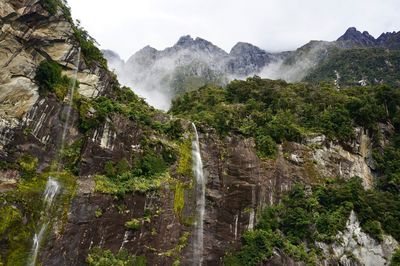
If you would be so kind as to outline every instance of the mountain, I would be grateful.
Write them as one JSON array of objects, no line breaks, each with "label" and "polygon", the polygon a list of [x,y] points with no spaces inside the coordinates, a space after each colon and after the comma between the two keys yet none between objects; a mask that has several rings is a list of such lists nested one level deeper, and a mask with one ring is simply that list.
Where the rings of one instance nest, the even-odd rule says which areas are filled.
[{"label": "mountain", "polygon": [[[114,57],[105,51],[104,55],[109,61],[110,68],[115,69],[120,79],[123,83],[133,87],[137,93],[147,99],[150,104],[159,108],[167,110],[172,99],[185,92],[197,89],[206,84],[211,84],[222,85],[227,83],[230,79],[244,77],[259,73],[264,66],[279,59],[279,55],[268,53],[261,49],[253,45],[245,43],[239,43],[234,46],[229,54],[220,48],[208,41],[201,38],[193,38],[188,35],[180,38],[174,46],[159,51],[149,46],[142,49],[129,58],[123,68],[121,69],[119,62],[115,65]],[[168,104],[161,104],[153,99],[162,97],[162,102]]]},{"label": "mountain", "polygon": [[102,52],[105,58],[107,58],[107,61],[110,66],[112,66],[112,70],[116,72],[117,73],[122,73],[125,63],[117,53],[111,50],[104,50],[100,51]]},{"label": "mountain", "polygon": [[338,42],[348,43],[355,46],[360,47],[368,47],[375,46],[377,42],[375,38],[372,36],[366,31],[362,33],[355,28],[356,27],[350,27],[342,36],[337,39]]},{"label": "mountain", "polygon": [[[228,53],[206,40],[199,38],[194,39],[189,35],[181,37],[175,45],[160,51],[148,46],[137,52],[122,67],[120,60],[115,61],[115,55],[105,52],[104,56],[108,59],[110,67],[115,70],[122,83],[130,86],[153,106],[166,110],[170,108],[170,102],[177,96],[188,91],[195,90],[207,84],[224,85],[229,81],[255,75],[272,79],[281,79],[291,82],[305,81],[310,82],[320,82],[324,81],[341,86],[387,83],[394,85],[399,83],[400,78],[399,69],[396,58],[400,45],[400,32],[384,33],[376,39],[367,32],[361,32],[352,26],[336,41],[311,41],[294,51],[275,53],[269,53],[249,43],[239,42]],[[368,70],[370,65],[374,65],[378,72]],[[358,49],[369,49],[360,51]]]},{"label": "mountain", "polygon": [[[342,90],[329,83],[290,83],[256,77],[228,82],[227,86],[208,85],[175,97],[169,114],[155,109],[128,88],[121,86],[88,32],[73,22],[70,11],[63,0],[5,0],[0,3],[0,204],[0,265],[90,265],[339,265],[395,265],[399,259],[399,170],[400,94],[397,86],[352,86]],[[216,58],[230,58],[236,53],[239,62],[253,62],[250,70],[269,60],[266,54],[248,44],[240,44],[236,52],[227,53],[207,41],[186,36],[172,47],[162,51],[147,47],[137,53],[133,61],[140,65],[154,65],[155,74],[176,54],[183,80],[193,74],[211,75],[207,69],[217,70]],[[326,42],[314,42],[294,52],[277,55],[282,65],[299,64],[299,59],[312,52],[318,60],[326,60],[331,54]],[[103,51],[116,62],[122,62],[116,54]],[[209,56],[193,63],[191,55]],[[240,51],[251,51],[252,56],[244,54]]]},{"label": "mountain", "polygon": [[400,49],[400,32],[391,32],[383,33],[376,39],[372,36],[366,31],[362,32],[358,31],[355,27],[350,27],[342,36],[338,38],[337,42],[341,43],[346,46],[353,47],[375,47],[391,49]]}]

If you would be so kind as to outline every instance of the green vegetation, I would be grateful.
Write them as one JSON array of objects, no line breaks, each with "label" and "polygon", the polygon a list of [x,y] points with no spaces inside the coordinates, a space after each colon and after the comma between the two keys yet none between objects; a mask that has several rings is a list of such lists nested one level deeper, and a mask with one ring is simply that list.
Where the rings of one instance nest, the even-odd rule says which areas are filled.
[{"label": "green vegetation", "polygon": [[80,174],[79,173],[79,169],[81,157],[82,148],[84,143],[84,139],[82,138],[77,140],[70,145],[64,148],[61,152],[61,158],[63,162],[64,166],[64,170],[65,169],[76,175]]},{"label": "green vegetation", "polygon": [[106,118],[115,115],[121,115],[130,119],[136,122],[140,125],[149,129],[165,134],[174,136],[182,131],[182,128],[175,121],[166,123],[162,125],[152,119],[155,116],[161,114],[161,112],[156,110],[152,107],[148,106],[146,102],[135,94],[129,87],[120,87],[120,86],[115,79],[112,92],[116,94],[112,97],[107,97],[101,96],[94,99],[89,99],[81,97],[77,102],[76,107],[80,115],[80,129],[84,132],[97,127],[105,122]]},{"label": "green vegetation", "polygon": [[19,160],[18,162],[20,170],[21,170],[21,176],[26,179],[32,178],[32,177],[36,175],[36,171],[38,164],[38,158],[28,154],[24,154]]},{"label": "green vegetation", "polygon": [[179,153],[179,159],[177,171],[178,174],[188,177],[192,177],[192,144],[190,139],[186,139],[180,146]]},{"label": "green vegetation", "polygon": [[256,230],[246,232],[243,238],[243,248],[226,260],[233,265],[255,265],[271,257],[273,248],[279,248],[298,261],[304,261],[311,264],[315,264],[315,256],[320,253],[314,242],[319,241],[331,244],[339,231],[343,231],[351,211],[354,210],[360,222],[362,229],[380,242],[383,233],[390,234],[398,240],[400,239],[400,231],[397,225],[400,218],[400,200],[397,195],[386,192],[374,190],[363,190],[360,178],[354,178],[349,181],[340,180],[332,181],[308,189],[301,185],[296,185],[287,195],[279,205],[268,207],[264,210],[259,220]]},{"label": "green vegetation", "polygon": [[49,93],[55,93],[55,94],[59,100],[64,100],[65,96],[67,95],[69,86],[71,82],[69,78],[62,74],[62,70],[58,63],[53,61],[43,60],[39,65],[36,72],[35,80],[39,87],[39,93],[42,95],[46,95]]},{"label": "green vegetation", "polygon": [[11,229],[14,224],[15,226],[15,223],[19,223],[22,222],[22,216],[20,211],[15,207],[10,205],[3,206],[5,207],[0,208],[0,235],[2,235],[7,232],[6,231],[7,229]]},{"label": "green vegetation", "polygon": [[[71,200],[75,192],[75,178],[67,172],[59,173],[46,172],[46,173],[32,175],[29,179],[23,179],[18,185],[17,189],[0,194],[0,223],[0,239],[3,246],[5,261],[5,265],[21,266],[27,263],[27,258],[31,248],[33,234],[37,229],[37,223],[42,216],[43,206],[42,196],[48,177],[51,176],[57,179],[63,185],[63,193],[56,198],[58,207],[48,211],[52,212],[51,217],[57,217],[61,220],[65,220],[68,213]],[[49,220],[50,224],[55,220]]]},{"label": "green vegetation", "polygon": [[162,252],[158,253],[162,256],[171,257],[175,257],[175,261],[174,261],[173,265],[180,265],[180,259],[181,259],[180,255],[182,250],[187,246],[190,233],[188,232],[184,232],[180,237],[176,246],[173,248],[164,252]]},{"label": "green vegetation", "polygon": [[399,122],[400,89],[385,86],[361,87],[347,88],[339,91],[331,84],[310,85],[301,83],[289,84],[283,81],[274,81],[253,77],[244,81],[234,80],[224,88],[212,86],[207,86],[195,91],[183,95],[174,101],[170,112],[175,115],[182,116],[198,123],[214,127],[221,135],[236,134],[254,138],[260,155],[266,157],[274,155],[276,147],[274,143],[281,143],[285,141],[293,141],[300,142],[313,133],[324,134],[330,139],[345,142],[354,139],[354,126],[361,126],[367,129],[379,138],[378,123],[387,121],[391,121],[398,128]]},{"label": "green vegetation", "polygon": [[383,153],[379,153],[377,150],[374,154],[374,157],[377,162],[377,169],[383,174],[383,178],[379,179],[378,185],[380,189],[394,193],[400,193],[400,134],[397,134],[392,140],[390,144],[385,147]]},{"label": "green vegetation", "polygon": [[139,229],[140,229],[141,224],[140,220],[134,218],[129,221],[128,220],[125,224],[125,227],[131,230],[135,231]]},{"label": "green vegetation", "polygon": [[344,49],[334,48],[329,50],[329,56],[324,60],[313,70],[303,80],[315,83],[323,81],[329,81],[333,82],[336,78],[335,70],[339,73],[340,77],[339,82],[340,86],[352,86],[357,85],[360,80],[366,80],[368,84],[379,84],[383,83],[392,86],[400,86],[400,63],[398,59],[400,56],[400,50],[395,50],[375,49],[371,48],[365,49]]},{"label": "green vegetation", "polygon": [[96,45],[96,41],[92,38],[84,28],[80,26],[80,21],[78,20],[74,23],[72,18],[70,9],[67,4],[65,0],[39,0],[44,9],[48,11],[51,15],[55,15],[58,10],[62,11],[66,19],[72,24],[74,36],[78,42],[82,52],[84,56],[85,61],[88,66],[92,67],[96,65],[101,67],[107,70],[107,61],[103,56],[100,50]]},{"label": "green vegetation", "polygon": [[174,211],[177,216],[180,217],[182,216],[182,211],[184,207],[185,202],[183,201],[185,200],[184,195],[185,188],[183,183],[182,183],[178,181],[175,183],[174,192]]},{"label": "green vegetation", "polygon": [[96,42],[83,27],[80,26],[80,22],[78,20],[76,25],[73,27],[74,35],[78,42],[82,52],[84,56],[85,62],[90,66],[94,66],[95,64],[99,64],[102,68],[107,69],[107,62],[105,58],[103,56],[99,48],[97,48],[96,44],[95,46]]},{"label": "green vegetation", "polygon": [[45,10],[46,10],[52,15],[54,15],[56,12],[58,7],[60,6],[61,2],[58,0],[40,0],[40,2]]},{"label": "green vegetation", "polygon": [[141,256],[136,256],[130,255],[127,251],[123,250],[119,251],[117,254],[113,254],[110,250],[104,250],[100,248],[93,248],[90,252],[86,260],[90,266],[143,266],[147,265],[145,257]]},{"label": "green vegetation", "polygon": [[99,208],[95,210],[95,214],[96,218],[100,218],[103,214],[103,212],[101,208]]},{"label": "green vegetation", "polygon": [[112,180],[106,176],[100,175],[95,176],[96,186],[96,191],[107,194],[111,194],[123,197],[126,193],[139,192],[143,193],[160,189],[163,184],[170,182],[171,178],[167,172],[155,177],[144,177],[142,176],[136,177],[129,174],[125,174],[121,176],[121,179],[117,180]]},{"label": "green vegetation", "polygon": [[400,266],[400,249],[397,249],[395,253],[393,255],[391,259],[390,266]]}]

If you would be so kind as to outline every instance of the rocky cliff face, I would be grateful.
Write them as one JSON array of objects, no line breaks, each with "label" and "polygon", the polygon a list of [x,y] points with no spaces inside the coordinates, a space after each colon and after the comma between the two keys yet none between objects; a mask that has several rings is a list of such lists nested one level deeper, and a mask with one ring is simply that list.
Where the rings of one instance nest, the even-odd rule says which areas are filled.
[{"label": "rocky cliff face", "polygon": [[[179,150],[184,143],[192,139],[189,121],[179,120],[184,132],[177,138],[168,137],[147,124],[155,124],[158,129],[172,121],[168,115],[156,111],[132,97],[120,112],[111,112],[96,124],[85,131],[80,126],[81,120],[97,117],[99,110],[93,108],[72,108],[71,121],[66,134],[66,147],[81,143],[77,150],[78,170],[68,179],[74,189],[73,198],[61,202],[57,209],[60,215],[54,223],[39,255],[42,265],[86,265],[88,253],[96,247],[117,252],[125,249],[131,254],[144,255],[149,265],[193,264],[193,220],[195,216],[194,183],[191,175],[179,170],[188,153],[179,152],[177,160],[170,165],[166,175],[154,190],[112,194],[113,183],[100,183],[98,174],[104,174],[107,163],[116,163],[126,159],[129,166],[150,153],[162,154],[166,149]],[[74,31],[74,26],[60,6],[51,14],[40,1],[7,0],[0,3],[0,65],[0,159],[6,163],[1,165],[0,177],[1,211],[11,206],[17,213],[0,233],[0,261],[10,265],[25,265],[42,206],[37,205],[43,192],[40,174],[46,175],[59,154],[60,145],[68,99],[61,100],[53,93],[41,96],[35,77],[36,70],[42,60],[52,60],[62,67],[64,75],[72,77],[77,68],[78,92],[82,103],[106,99],[117,102],[130,97],[128,93],[123,94],[113,75],[98,62],[87,61]],[[286,142],[280,145],[276,159],[260,159],[257,155],[254,141],[232,133],[222,138],[211,128],[200,126],[200,147],[207,181],[204,235],[204,261],[206,265],[221,265],[226,253],[240,246],[240,239],[245,231],[254,229],[259,215],[264,206],[280,202],[283,194],[299,181],[309,186],[323,177],[339,177],[348,178],[358,174],[362,179],[366,189],[374,184],[373,165],[371,161],[371,141],[367,132],[358,127],[356,141],[344,144],[330,142],[322,135],[311,138],[305,143]],[[244,73],[260,67],[270,59],[268,54],[248,44],[240,44],[228,55],[205,40],[184,37],[171,49],[159,52],[149,47],[144,49],[132,60],[139,64],[152,66],[161,57],[190,49],[208,54],[210,58],[238,58],[239,69]],[[335,253],[326,255],[337,261],[345,260],[344,254],[355,249],[354,254],[361,262],[385,265],[397,244],[389,237],[382,243],[376,243],[359,231],[356,218],[352,213],[345,233],[338,235],[347,245],[337,243],[333,248]],[[19,161],[27,155],[32,157],[35,178],[31,179],[22,176],[26,165]],[[267,265],[285,264],[301,265],[277,251]],[[126,223],[133,220],[140,225],[134,230],[127,228]],[[139,113],[149,109],[150,115]],[[123,111],[130,107],[128,115]],[[151,149],[145,149],[149,141]]]}]

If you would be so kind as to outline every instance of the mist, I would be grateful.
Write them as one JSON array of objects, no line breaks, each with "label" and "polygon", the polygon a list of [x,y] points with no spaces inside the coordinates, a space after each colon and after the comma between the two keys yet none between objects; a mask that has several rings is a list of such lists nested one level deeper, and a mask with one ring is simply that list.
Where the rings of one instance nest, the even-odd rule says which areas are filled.
[{"label": "mist", "polygon": [[[209,42],[199,38],[194,40],[189,36],[184,36],[173,46],[160,51],[148,46],[138,51],[125,62],[115,53],[111,51],[103,51],[108,61],[109,66],[118,76],[120,83],[131,88],[136,94],[145,99],[148,104],[154,107],[165,111],[169,110],[172,100],[176,97],[188,91],[195,90],[204,85],[211,84],[222,86],[235,79],[243,79],[255,75],[269,79],[280,79],[290,82],[299,82],[314,68],[327,53],[329,47],[333,46],[334,42],[313,41],[292,52],[268,53],[260,49],[260,51],[270,58],[264,67],[259,68],[246,61],[246,64]],[[232,69],[232,62],[246,69],[250,67],[255,69],[244,75],[239,75],[237,69]],[[248,60],[249,54],[243,53],[244,58]]]}]

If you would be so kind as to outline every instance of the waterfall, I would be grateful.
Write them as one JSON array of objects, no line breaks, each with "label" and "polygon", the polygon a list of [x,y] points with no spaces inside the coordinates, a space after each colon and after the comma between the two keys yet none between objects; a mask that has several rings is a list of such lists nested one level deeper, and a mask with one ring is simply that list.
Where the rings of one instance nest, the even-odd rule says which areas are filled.
[{"label": "waterfall", "polygon": [[[79,46],[78,50],[78,54],[76,62],[76,66],[74,74],[74,77],[72,81],[72,85],[71,83],[68,95],[68,103],[65,122],[64,124],[60,148],[60,152],[63,151],[65,144],[66,137],[68,128],[69,128],[70,116],[73,104],[73,96],[74,98],[76,84],[77,76],[79,70],[80,58],[81,49]],[[59,157],[58,162],[58,172],[60,172],[61,168],[61,161]]]},{"label": "waterfall", "polygon": [[[31,254],[28,260],[28,266],[36,266],[36,263],[40,248],[47,229],[51,224],[52,217],[51,214],[51,210],[53,203],[54,198],[56,197],[59,192],[61,187],[59,183],[51,176],[49,176],[47,181],[45,190],[43,194],[43,202],[45,205],[45,209],[40,221],[39,222],[40,231],[34,235],[32,249]],[[61,164],[62,166],[60,155],[64,147],[67,133],[69,126],[71,112],[73,103],[73,99],[75,91],[77,76],[79,69],[81,49],[82,48],[78,48],[77,59],[75,63],[76,64],[73,81],[70,85],[67,100],[68,103],[67,108],[66,117],[63,128],[59,150],[59,154],[56,161],[57,163],[57,172],[61,172]]]},{"label": "waterfall", "polygon": [[202,265],[203,259],[203,230],[204,224],[205,202],[205,197],[206,181],[204,177],[203,169],[203,165],[201,157],[199,139],[197,129],[193,122],[192,125],[195,135],[195,137],[192,143],[193,172],[196,180],[196,219],[194,236],[193,249],[194,247],[193,257],[195,265]]},{"label": "waterfall", "polygon": [[60,188],[59,183],[50,176],[46,184],[46,188],[43,194],[43,201],[46,206],[45,214],[41,217],[45,220],[42,221],[39,232],[34,234],[32,250],[30,259],[28,262],[28,266],[35,266],[40,247],[48,225],[48,221],[52,218],[48,217],[49,213],[49,209],[51,209],[53,200],[58,193]]},{"label": "waterfall", "polygon": [[31,260],[30,260],[28,265],[35,266],[36,264],[37,257],[39,252],[40,245],[42,241],[44,235],[47,228],[47,224],[45,223],[43,224],[42,225],[40,231],[34,235],[32,250]]},{"label": "waterfall", "polygon": [[46,184],[46,188],[44,194],[44,202],[46,203],[46,207],[51,207],[52,203],[54,198],[58,192],[60,187],[58,182],[55,180],[50,176]]}]

